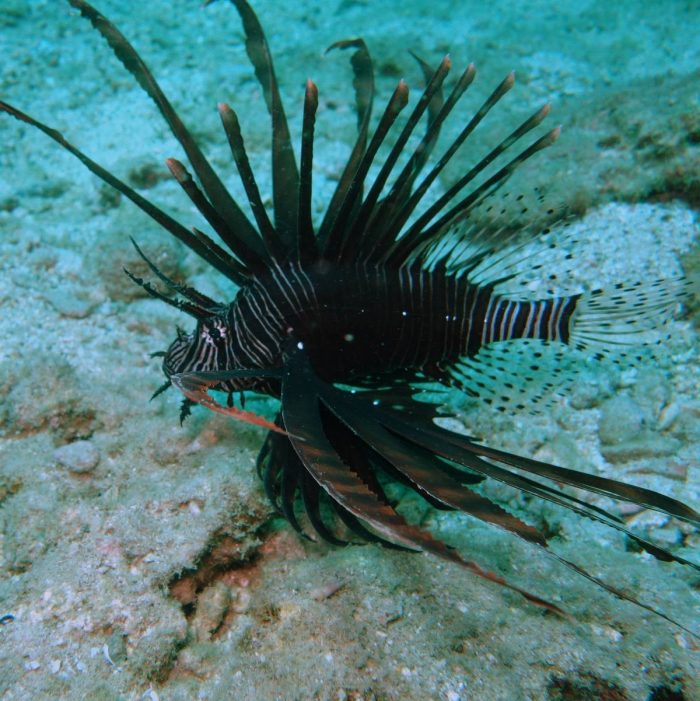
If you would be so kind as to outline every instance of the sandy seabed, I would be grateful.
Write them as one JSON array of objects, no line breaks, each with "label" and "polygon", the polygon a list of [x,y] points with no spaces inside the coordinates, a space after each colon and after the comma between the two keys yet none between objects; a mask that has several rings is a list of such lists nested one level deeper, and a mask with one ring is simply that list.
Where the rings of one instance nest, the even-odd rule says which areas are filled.
[{"label": "sandy seabed", "polygon": [[[332,549],[304,542],[274,518],[253,469],[263,432],[199,410],[180,428],[174,391],[147,403],[163,376],[149,353],[166,348],[182,318],[129,283],[122,267],[146,274],[127,238],[134,235],[163,269],[222,299],[233,292],[206,267],[39,133],[0,116],[0,693],[4,699],[496,700],[700,701],[700,643],[659,618],[612,598],[511,537],[454,514],[421,514],[428,524],[471,558],[567,609],[571,619],[557,618],[435,559],[366,546]],[[580,276],[594,285],[685,272],[693,280],[700,276],[697,223],[700,123],[697,89],[700,47],[687,40],[689,28],[700,24],[700,10],[691,3],[579,2],[480,3],[351,1],[283,3],[263,0],[254,3],[273,51],[295,143],[298,138],[304,80],[311,76],[321,89],[314,180],[314,215],[320,217],[352,145],[355,121],[348,56],[322,52],[340,37],[365,36],[375,60],[379,108],[400,76],[417,86],[421,76],[407,48],[434,62],[448,50],[457,70],[473,59],[481,73],[463,109],[444,130],[443,145],[507,71],[516,68],[519,85],[490,118],[480,139],[492,143],[545,101],[553,102],[552,123],[565,126],[559,143],[529,167],[524,182],[546,185],[550,197],[579,211]],[[568,396],[542,415],[497,416],[465,406],[459,416],[471,431],[506,449],[646,486],[700,507],[700,417],[697,313],[692,310],[672,324],[672,337],[655,360],[630,370],[591,369]],[[94,31],[61,1],[3,0],[0,11],[0,96],[51,125],[185,223],[201,224],[162,162],[182,153],[153,106]],[[239,21],[231,4],[157,0],[146,3],[103,1],[98,5],[131,39],[238,198],[244,200],[215,111],[217,100],[236,107],[263,193],[269,195],[268,121],[260,91],[245,55]],[[503,494],[513,508],[553,534],[553,549],[697,630],[700,617],[697,574],[626,549],[624,539],[549,506]],[[697,562],[698,533],[648,510],[620,512],[637,531]],[[443,185],[474,162],[456,158]],[[269,411],[268,401],[251,399],[254,410]]]}]

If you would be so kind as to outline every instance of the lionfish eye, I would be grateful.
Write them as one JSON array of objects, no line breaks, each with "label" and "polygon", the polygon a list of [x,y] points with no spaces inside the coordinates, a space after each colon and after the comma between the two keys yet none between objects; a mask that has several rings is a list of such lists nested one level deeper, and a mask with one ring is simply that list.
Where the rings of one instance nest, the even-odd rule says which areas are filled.
[{"label": "lionfish eye", "polygon": [[219,341],[223,339],[223,335],[219,327],[215,325],[206,326],[204,330],[212,341]]}]

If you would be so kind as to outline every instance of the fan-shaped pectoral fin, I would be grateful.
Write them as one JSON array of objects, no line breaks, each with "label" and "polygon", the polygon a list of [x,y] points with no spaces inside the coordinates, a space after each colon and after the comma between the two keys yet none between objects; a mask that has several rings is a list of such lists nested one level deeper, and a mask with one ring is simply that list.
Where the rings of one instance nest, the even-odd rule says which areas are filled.
[{"label": "fan-shaped pectoral fin", "polygon": [[316,375],[306,354],[303,349],[294,351],[286,358],[282,381],[282,416],[294,449],[311,476],[332,499],[383,537],[398,545],[414,550],[427,552],[462,566],[478,576],[515,591],[535,605],[563,614],[562,610],[554,604],[532,594],[509,583],[500,575],[487,571],[474,562],[463,559],[458,553],[434,537],[430,533],[408,523],[393,507],[381,500],[353,470],[351,466],[344,463],[324,430],[321,411],[323,398],[338,391]]}]

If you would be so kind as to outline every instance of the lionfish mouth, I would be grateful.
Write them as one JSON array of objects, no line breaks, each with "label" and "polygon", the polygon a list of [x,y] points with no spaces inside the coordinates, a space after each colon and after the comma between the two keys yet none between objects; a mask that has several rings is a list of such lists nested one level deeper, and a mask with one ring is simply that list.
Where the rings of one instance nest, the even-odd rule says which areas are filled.
[{"label": "lionfish mouth", "polygon": [[[338,42],[330,48],[351,49],[359,136],[320,223],[313,222],[311,202],[313,145],[319,91],[311,80],[306,83],[299,166],[295,158],[270,52],[260,23],[246,0],[231,0],[243,22],[247,48],[272,121],[272,193],[274,221],[269,216],[250,165],[235,112],[224,102],[217,109],[252,212],[252,222],[223,184],[137,52],[117,28],[85,0],[68,0],[98,31],[156,105],[188,157],[195,177],[176,158],[167,159],[168,169],[222,243],[196,228],[189,230],[71,144],[59,132],[3,101],[0,110],[42,131],[240,289],[237,297],[226,305],[166,276],[136,247],[152,272],[175,298],[126,271],[132,280],[152,295],[203,323],[214,317],[223,319],[222,356],[235,359],[204,373],[195,369],[208,352],[203,338],[181,334],[168,351],[160,353],[168,380],[153,396],[174,385],[185,397],[181,420],[194,404],[269,430],[256,464],[268,496],[297,532],[345,545],[350,538],[431,553],[523,595],[529,602],[559,613],[562,609],[470,561],[400,514],[384,487],[391,480],[416,493],[436,509],[461,511],[529,542],[605,590],[695,634],[673,618],[552,552],[547,535],[472,487],[486,480],[502,483],[621,532],[654,558],[700,570],[698,565],[631,532],[620,517],[565,490],[561,485],[656,510],[700,527],[700,514],[683,503],[654,491],[502,451],[436,425],[438,405],[417,399],[419,383],[430,381],[457,388],[503,411],[538,401],[561,386],[563,352],[571,350],[633,362],[625,347],[655,343],[685,290],[682,278],[618,284],[614,288],[532,298],[522,278],[524,267],[531,276],[546,269],[556,247],[549,232],[514,227],[492,198],[515,170],[558,139],[560,128],[550,129],[512,157],[505,154],[544,120],[550,110],[548,104],[533,113],[428,205],[425,196],[460,147],[515,83],[512,72],[497,86],[422,179],[443,124],[476,76],[474,65],[467,66],[445,98],[443,87],[452,64],[446,56],[434,71],[418,58],[427,85],[369,185],[367,177],[409,97],[407,84],[400,80],[372,134],[370,128],[375,80],[369,51],[361,38]],[[208,392],[245,381],[280,400],[280,411],[274,421],[215,401]],[[412,152],[408,146],[424,116],[428,126]],[[541,367],[551,371],[543,386],[534,390]],[[540,259],[527,246],[540,244]],[[549,364],[542,358],[553,348]]]}]

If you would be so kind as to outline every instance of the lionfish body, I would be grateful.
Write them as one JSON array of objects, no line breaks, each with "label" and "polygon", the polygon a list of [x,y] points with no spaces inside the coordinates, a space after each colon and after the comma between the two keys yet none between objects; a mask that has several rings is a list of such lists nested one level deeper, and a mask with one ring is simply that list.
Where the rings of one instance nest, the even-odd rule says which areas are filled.
[{"label": "lionfish body", "polygon": [[[456,387],[498,408],[525,406],[560,387],[556,361],[539,391],[535,377],[548,345],[601,355],[616,346],[652,342],[684,292],[682,279],[616,285],[612,291],[532,294],[522,276],[523,267],[534,277],[545,265],[528,247],[533,243],[551,252],[550,231],[517,231],[497,213],[490,227],[482,223],[496,192],[518,166],[556,140],[559,129],[550,130],[514,156],[503,155],[545,119],[547,106],[532,115],[467,171],[458,182],[426,206],[424,196],[461,145],[514,83],[512,73],[491,94],[433,166],[426,169],[443,123],[476,75],[470,64],[445,97],[442,87],[451,65],[445,58],[434,72],[419,60],[427,84],[370,185],[366,177],[409,95],[401,80],[372,133],[369,128],[374,91],[371,59],[364,43],[357,38],[333,46],[352,49],[359,135],[321,223],[311,221],[313,138],[318,95],[313,82],[306,85],[299,166],[295,159],[268,46],[257,18],[245,0],[231,0],[242,18],[247,48],[271,115],[274,221],[269,217],[250,166],[236,115],[226,104],[219,105],[220,116],[253,215],[252,222],[225,188],[140,57],[119,30],[85,0],[68,0],[102,35],[152,99],[186,152],[195,177],[176,159],[167,159],[171,172],[224,245],[197,229],[187,229],[63,138],[59,132],[2,101],[0,109],[44,132],[240,288],[232,303],[219,302],[182,283],[169,279],[143,256],[153,272],[176,298],[131,275],[147,292],[197,319],[192,333],[180,332],[162,358],[167,382],[157,393],[174,384],[185,396],[182,418],[194,403],[270,429],[257,461],[267,494],[296,530],[342,544],[354,537],[435,554],[520,593],[535,604],[558,611],[555,606],[469,561],[400,514],[384,489],[393,480],[418,493],[434,508],[460,510],[548,550],[546,535],[470,487],[488,478],[554,503],[620,531],[658,559],[700,567],[628,531],[620,518],[565,491],[561,484],[645,506],[700,526],[700,514],[675,499],[646,489],[500,451],[436,425],[437,405],[418,399],[418,385],[430,382]],[[233,394],[247,389],[279,397],[280,409],[274,423],[234,406]],[[668,619],[672,619],[549,551],[555,558],[608,591]],[[401,160],[422,118],[428,125],[414,150]],[[221,406],[208,391],[228,392],[228,406]]]},{"label": "lionfish body", "polygon": [[[579,295],[532,301],[518,301],[496,295],[489,287],[470,283],[465,275],[449,274],[441,270],[427,271],[417,264],[403,269],[384,266],[360,266],[337,269],[322,262],[309,265],[287,264],[251,283],[222,314],[201,322],[195,333],[175,342],[166,359],[167,375],[195,372],[282,367],[284,350],[291,337],[303,345],[317,374],[327,382],[361,380],[364,376],[411,371],[431,374],[455,364],[463,357],[476,356],[482,345],[521,338],[566,342],[570,334],[569,325]],[[255,378],[241,378],[222,383],[225,391],[255,389]]]}]

